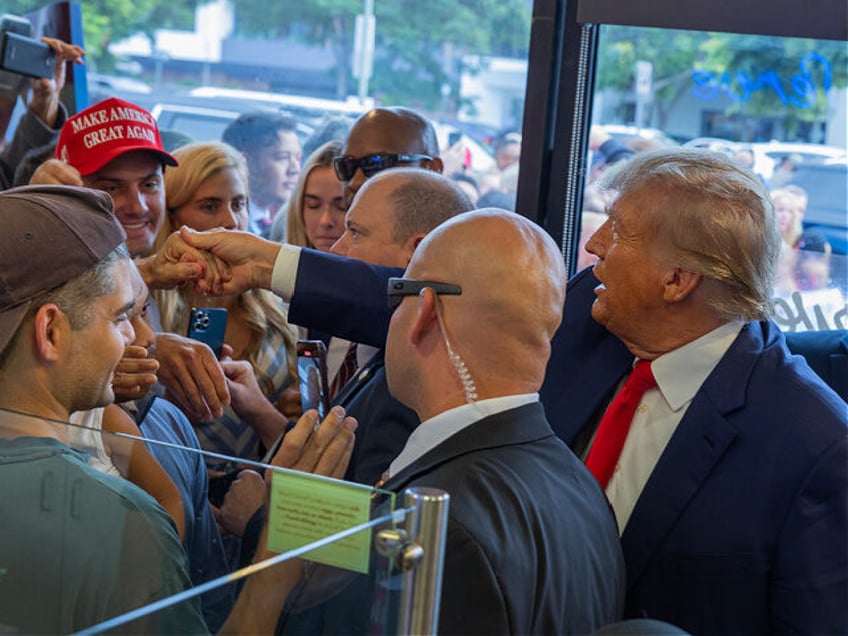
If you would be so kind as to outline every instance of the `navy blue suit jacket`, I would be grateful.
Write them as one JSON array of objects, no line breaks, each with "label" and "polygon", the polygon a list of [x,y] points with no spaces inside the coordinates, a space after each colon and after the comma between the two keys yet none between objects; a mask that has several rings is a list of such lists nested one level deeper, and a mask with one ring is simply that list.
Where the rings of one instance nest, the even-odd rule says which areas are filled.
[{"label": "navy blue suit jacket", "polygon": [[349,466],[344,478],[361,484],[374,485],[388,468],[391,462],[402,450],[410,434],[420,423],[417,414],[390,395],[387,384],[384,362],[384,353],[381,349],[342,389],[333,402],[344,407],[348,415],[357,419],[358,425],[354,447]]},{"label": "navy blue suit jacket", "polygon": [[[644,616],[665,620],[696,633],[769,633],[789,631],[848,634],[848,406],[819,379],[800,356],[790,356],[784,337],[772,322],[748,323],[694,399],[646,485],[621,539],[628,571],[626,616]],[[578,451],[589,438],[618,381],[629,371],[633,357],[620,341],[590,317],[596,282],[591,270],[585,270],[569,281],[563,323],[552,341],[552,354],[540,396],[555,434]],[[388,319],[383,298],[386,278],[397,271],[303,253],[297,285],[307,281],[321,299],[313,308],[325,328],[343,337],[382,346]],[[370,306],[367,314],[357,314],[362,305]],[[340,281],[330,288],[326,281]]]},{"label": "navy blue suit jacket", "polygon": [[[621,539],[628,571],[626,617],[651,617],[671,622],[695,633],[848,633],[848,406],[816,376],[801,357],[789,354],[783,335],[772,322],[748,323],[695,397],[646,484]],[[554,340],[542,398],[559,436],[570,444],[583,442],[594,428],[617,383],[629,371],[634,357],[620,342],[589,316],[597,281],[587,269],[569,283],[564,322]]]}]

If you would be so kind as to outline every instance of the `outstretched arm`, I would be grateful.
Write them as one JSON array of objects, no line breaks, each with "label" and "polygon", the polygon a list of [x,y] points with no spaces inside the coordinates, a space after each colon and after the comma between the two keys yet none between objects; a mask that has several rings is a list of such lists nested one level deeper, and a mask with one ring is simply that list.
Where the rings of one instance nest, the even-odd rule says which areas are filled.
[{"label": "outstretched arm", "polygon": [[[221,263],[218,268],[222,274],[218,280],[206,279],[200,291],[232,293],[255,287],[271,290],[290,302],[289,315],[290,322],[357,342],[382,347],[385,342],[390,316],[386,300],[386,285],[389,277],[403,275],[400,269],[379,267],[357,260],[307,249],[301,249],[292,266],[282,264],[287,255],[280,245],[243,232],[219,230],[196,232],[184,227],[179,232],[188,245],[211,252]],[[294,278],[294,289],[285,289],[281,283],[287,277]],[[281,271],[294,266],[297,275],[291,276],[291,271]]]}]

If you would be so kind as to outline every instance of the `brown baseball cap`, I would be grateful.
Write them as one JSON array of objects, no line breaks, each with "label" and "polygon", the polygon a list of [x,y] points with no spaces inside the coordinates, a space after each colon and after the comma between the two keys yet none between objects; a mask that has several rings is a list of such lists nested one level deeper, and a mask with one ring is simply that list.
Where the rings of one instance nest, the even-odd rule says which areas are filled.
[{"label": "brown baseball cap", "polygon": [[5,349],[25,318],[33,299],[43,293],[57,288],[80,275],[101,261],[125,240],[125,233],[113,213],[112,198],[104,192],[81,187],[40,185],[20,187],[0,192],[0,353]]},{"label": "brown baseball cap", "polygon": [[178,162],[165,150],[156,121],[148,111],[134,104],[118,98],[107,98],[67,119],[61,130],[55,153],[56,158],[64,161],[75,168],[84,176],[97,172],[110,161],[127,152],[138,150],[146,150],[158,155],[164,165],[177,166]]}]

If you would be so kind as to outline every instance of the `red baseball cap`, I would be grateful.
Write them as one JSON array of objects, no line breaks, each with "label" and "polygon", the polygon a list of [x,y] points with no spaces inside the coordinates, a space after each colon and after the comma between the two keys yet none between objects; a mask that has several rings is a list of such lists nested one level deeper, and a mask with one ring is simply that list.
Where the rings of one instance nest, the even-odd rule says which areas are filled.
[{"label": "red baseball cap", "polygon": [[84,176],[98,171],[110,161],[127,152],[139,150],[150,151],[159,156],[164,164],[174,166],[179,164],[164,148],[156,121],[148,111],[132,103],[116,98],[107,98],[69,118],[63,125],[56,148],[55,157],[74,167]]}]

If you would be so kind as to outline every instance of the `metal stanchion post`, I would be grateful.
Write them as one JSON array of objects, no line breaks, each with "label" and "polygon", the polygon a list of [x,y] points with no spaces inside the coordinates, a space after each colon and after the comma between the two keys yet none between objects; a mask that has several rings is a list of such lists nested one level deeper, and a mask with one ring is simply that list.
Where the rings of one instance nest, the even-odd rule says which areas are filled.
[{"label": "metal stanchion post", "polygon": [[437,634],[449,500],[449,494],[439,489],[422,487],[405,490],[405,507],[412,509],[405,522],[405,530],[383,530],[378,535],[378,548],[382,554],[396,558],[404,574],[398,625],[398,634]]}]

